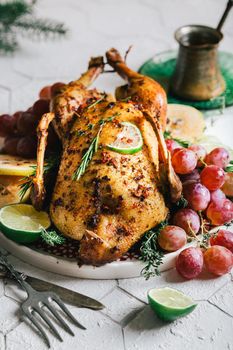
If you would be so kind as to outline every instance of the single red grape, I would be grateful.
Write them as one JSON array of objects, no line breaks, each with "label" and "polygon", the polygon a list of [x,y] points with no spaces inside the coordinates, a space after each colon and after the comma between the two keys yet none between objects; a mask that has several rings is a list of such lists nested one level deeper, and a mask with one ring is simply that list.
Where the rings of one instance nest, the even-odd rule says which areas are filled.
[{"label": "single red grape", "polygon": [[229,199],[225,199],[225,200],[215,203],[217,202],[211,202],[208,207],[207,210],[207,216],[213,225],[218,225],[216,226],[222,225],[229,222],[233,220],[233,204]]},{"label": "single red grape", "polygon": [[225,181],[221,189],[222,189],[222,190],[225,194],[226,196],[233,197],[233,173],[225,173]]},{"label": "single red grape", "polygon": [[199,145],[192,145],[188,148],[191,150],[195,153],[198,159],[197,165],[198,167],[202,167],[203,166],[203,162],[205,158],[207,153],[205,148],[203,146]]},{"label": "single red grape", "polygon": [[36,137],[35,137],[25,136],[27,137],[22,137],[19,141],[17,145],[17,154],[22,157],[27,158],[35,158],[36,156],[37,142]]},{"label": "single red grape", "polygon": [[17,129],[20,134],[20,135],[25,136],[30,135],[28,134],[36,133],[36,129],[37,123],[35,116],[30,112],[23,112],[19,117],[17,121]]},{"label": "single red grape", "polygon": [[11,115],[6,114],[2,114],[1,116],[0,114],[0,137],[5,137],[9,135],[13,135],[14,133],[15,126],[14,119]]},{"label": "single red grape", "polygon": [[50,100],[51,98],[51,86],[46,86],[42,88],[39,93],[39,98],[45,100]]},{"label": "single red grape", "polygon": [[163,250],[171,252],[179,249],[184,246],[187,242],[186,232],[181,228],[176,226],[168,225],[160,231],[158,238],[158,241],[159,245]]},{"label": "single red grape", "polygon": [[39,121],[43,115],[44,114],[49,112],[49,100],[45,100],[41,99],[35,102],[33,106],[33,113],[36,117]]},{"label": "single red grape", "polygon": [[228,249],[233,253],[233,232],[226,230],[222,229],[220,230],[210,238],[210,243],[212,246],[215,245],[223,246]]},{"label": "single red grape", "polygon": [[14,136],[10,136],[5,138],[3,148],[4,152],[10,155],[17,155],[17,146],[20,139],[19,137]]},{"label": "single red grape", "polygon": [[51,97],[52,97],[62,92],[63,88],[67,85],[66,84],[62,82],[58,82],[54,84],[51,87]]},{"label": "single red grape", "polygon": [[185,249],[181,252],[177,258],[176,263],[176,268],[179,274],[183,277],[187,279],[192,279],[198,276],[201,272],[203,268],[203,256],[202,252],[200,248],[192,247],[190,247]]},{"label": "single red grape", "polygon": [[181,147],[175,140],[171,139],[167,139],[165,140],[167,148],[170,152],[172,154],[174,150],[179,148],[180,150],[181,148]]},{"label": "single red grape", "polygon": [[186,208],[182,209],[181,209],[177,212],[176,213],[173,218],[172,221],[173,224],[178,226],[185,230],[185,231],[188,235],[193,236],[193,234],[197,234],[199,232],[200,226],[200,219],[198,215],[194,210]]},{"label": "single red grape", "polygon": [[206,270],[218,276],[223,275],[229,272],[233,266],[233,256],[232,252],[228,249],[222,246],[216,245],[209,247],[204,253],[204,259]]},{"label": "single red grape", "polygon": [[211,202],[215,202],[218,203],[226,199],[226,196],[222,190],[218,189],[214,191],[212,191],[210,192],[211,200],[210,198]]},{"label": "single red grape", "polygon": [[218,189],[222,187],[225,181],[225,173],[223,169],[215,165],[208,165],[210,166],[206,166],[201,172],[200,175],[201,183],[206,186],[209,190],[213,191]]},{"label": "single red grape", "polygon": [[200,183],[194,182],[190,182],[185,185],[183,189],[185,199],[188,201],[189,205],[193,210],[197,211],[201,211],[206,209],[210,201],[210,193],[208,189],[203,185]]},{"label": "single red grape", "polygon": [[207,155],[205,159],[205,163],[209,165],[215,165],[221,168],[225,168],[228,164],[230,160],[230,156],[228,151],[224,148],[220,147],[214,149],[208,154]]},{"label": "single red grape", "polygon": [[188,174],[192,172],[195,168],[197,164],[197,158],[194,152],[188,149],[183,148],[176,152],[172,154],[172,164],[176,173],[179,174]]}]

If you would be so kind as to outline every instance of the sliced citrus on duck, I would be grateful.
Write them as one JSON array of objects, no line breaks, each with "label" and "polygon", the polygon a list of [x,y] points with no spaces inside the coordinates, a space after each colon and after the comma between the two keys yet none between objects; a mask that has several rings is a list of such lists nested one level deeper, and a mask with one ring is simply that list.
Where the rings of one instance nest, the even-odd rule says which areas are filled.
[{"label": "sliced citrus on duck", "polygon": [[187,296],[183,293],[173,288],[166,287],[164,288],[159,288],[151,289],[148,293],[148,297],[149,303],[152,308],[155,312],[159,318],[165,321],[173,321],[180,317],[186,316],[194,310],[197,305],[191,298]]},{"label": "sliced citrus on duck", "polygon": [[121,124],[123,127],[122,131],[117,135],[116,140],[111,144],[107,144],[107,148],[113,151],[124,154],[133,154],[138,152],[142,149],[143,145],[143,141],[141,133],[139,129],[135,124],[128,122],[122,122]]},{"label": "sliced citrus on duck", "polygon": [[47,213],[42,211],[39,212],[35,210],[33,206],[28,204],[12,204],[4,207],[0,209],[0,228],[3,233],[9,238],[13,240],[18,243],[30,243],[36,240],[40,237],[42,229],[47,229],[51,224],[49,217]]}]

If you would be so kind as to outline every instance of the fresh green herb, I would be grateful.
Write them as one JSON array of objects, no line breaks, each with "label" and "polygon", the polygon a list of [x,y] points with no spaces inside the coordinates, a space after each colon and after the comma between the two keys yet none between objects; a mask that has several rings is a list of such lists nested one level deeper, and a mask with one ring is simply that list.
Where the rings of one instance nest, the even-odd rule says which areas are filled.
[{"label": "fresh green herb", "polygon": [[79,166],[74,173],[72,177],[73,180],[77,180],[78,181],[85,172],[91,160],[98,149],[99,139],[100,134],[104,125],[108,122],[111,122],[116,116],[120,115],[120,113],[116,113],[111,116],[105,119],[100,119],[98,123],[99,127],[100,126],[96,136],[94,137],[89,146],[89,147],[83,156],[81,160],[81,162]]},{"label": "fresh green herb", "polygon": [[85,134],[85,131],[83,130],[79,130],[74,133],[78,136],[81,136]]},{"label": "fresh green herb", "polygon": [[186,140],[180,140],[182,139],[172,137],[171,133],[169,131],[165,131],[164,134],[164,138],[167,139],[171,139],[175,141],[180,145],[185,148],[188,148],[190,146],[190,142]]},{"label": "fresh green herb", "polygon": [[127,102],[131,100],[132,98],[132,96],[129,96],[125,98],[120,100],[122,102]]},{"label": "fresh green herb", "polygon": [[[26,176],[21,180],[25,182],[19,186],[20,188],[19,194],[20,198],[20,201],[22,201],[27,191],[30,190],[33,184],[33,178],[35,177],[36,173],[36,166],[31,166],[32,170],[32,172],[30,176]],[[60,157],[58,155],[54,155],[45,160],[45,162],[43,170],[44,175],[47,174],[58,167],[60,161]]]},{"label": "fresh green herb", "polygon": [[78,181],[85,172],[87,167],[89,164],[95,152],[97,151],[98,147],[99,140],[99,136],[102,130],[103,125],[101,125],[97,134],[91,142],[88,149],[83,156],[81,160],[81,162],[79,166],[74,173],[72,177],[72,180],[76,180]]},{"label": "fresh green herb", "polygon": [[175,204],[176,209],[182,209],[187,207],[188,206],[188,202],[184,197],[182,194],[181,197]]},{"label": "fresh green herb", "polygon": [[139,259],[145,263],[145,266],[141,272],[141,273],[145,278],[147,280],[151,277],[155,276],[156,275],[160,275],[160,273],[159,268],[162,263],[164,254],[160,249],[158,245],[158,236],[160,232],[167,224],[167,220],[163,221],[163,222],[153,229],[149,230],[145,235],[142,243],[140,249],[140,255]]},{"label": "fresh green herb", "polygon": [[228,165],[224,170],[226,171],[224,172],[233,172],[233,160],[231,160]]},{"label": "fresh green herb", "polygon": [[66,240],[65,237],[64,237],[59,234],[54,230],[51,230],[49,231],[43,228],[42,227],[41,234],[41,239],[47,244],[51,246],[60,245],[64,244]]},{"label": "fresh green herb", "polygon": [[87,109],[89,109],[95,106],[105,99],[107,95],[108,94],[104,93],[103,96],[94,102],[87,106]]},{"label": "fresh green herb", "polygon": [[94,128],[94,125],[90,123],[89,125],[88,123],[88,129],[91,130]]}]

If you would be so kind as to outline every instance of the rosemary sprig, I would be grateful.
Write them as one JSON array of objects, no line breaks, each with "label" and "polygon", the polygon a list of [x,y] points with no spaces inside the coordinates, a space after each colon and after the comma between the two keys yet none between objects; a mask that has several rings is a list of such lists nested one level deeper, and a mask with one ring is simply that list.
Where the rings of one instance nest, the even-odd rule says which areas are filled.
[{"label": "rosemary sprig", "polygon": [[[72,177],[72,180],[76,180],[78,181],[85,172],[94,154],[97,152],[98,148],[99,141],[99,137],[104,125],[107,123],[112,121],[115,117],[120,115],[120,113],[116,113],[111,116],[105,119],[101,119],[98,121],[99,129],[96,136],[93,138],[89,146],[89,147],[83,156],[81,160],[81,162],[79,166],[74,173]],[[91,128],[89,127],[90,123],[88,126],[89,129],[93,129],[95,125],[91,124]],[[79,136],[83,135],[83,134],[82,132],[81,134],[79,130]]]},{"label": "rosemary sprig", "polygon": [[54,230],[47,231],[46,229],[42,228],[41,231],[41,239],[47,244],[51,246],[60,245],[64,244],[66,240],[65,237],[64,237],[59,234]]},{"label": "rosemary sprig", "polygon": [[102,124],[99,129],[98,133],[97,134],[93,139],[90,144],[88,149],[83,156],[81,160],[81,162],[79,166],[74,173],[72,177],[72,180],[76,180],[78,181],[85,172],[87,167],[89,164],[94,154],[97,150],[98,149],[99,137],[102,130],[103,124]]},{"label": "rosemary sprig", "polygon": [[165,227],[167,224],[167,220],[163,221],[163,222],[153,229],[149,230],[145,235],[142,243],[140,249],[140,255],[139,259],[145,263],[145,267],[142,269],[141,273],[145,278],[147,280],[151,277],[155,276],[156,275],[160,275],[160,273],[159,268],[162,263],[163,258],[164,254],[160,249],[157,242],[159,233],[160,233],[161,229]]},{"label": "rosemary sprig", "polygon": [[175,141],[182,146],[182,147],[187,148],[190,146],[190,142],[186,140],[184,140],[177,138],[172,137],[171,132],[167,131],[165,131],[164,134],[164,138],[167,139],[171,139]]},{"label": "rosemary sprig", "polygon": [[[36,173],[36,166],[31,166],[32,170],[32,172],[30,176],[27,176],[22,179],[23,183],[18,187],[20,187],[19,194],[20,197],[20,201],[22,201],[27,191],[30,190],[33,184],[33,178],[35,177]],[[44,169],[43,167],[44,175],[57,168],[59,164],[60,158],[58,155],[54,155],[45,160]]]}]

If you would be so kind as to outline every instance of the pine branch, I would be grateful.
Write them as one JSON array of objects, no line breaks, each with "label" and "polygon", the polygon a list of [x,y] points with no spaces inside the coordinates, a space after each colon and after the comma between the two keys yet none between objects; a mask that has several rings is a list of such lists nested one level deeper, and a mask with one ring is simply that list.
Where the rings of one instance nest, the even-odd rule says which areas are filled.
[{"label": "pine branch", "polygon": [[15,27],[23,32],[25,32],[29,33],[29,35],[39,36],[43,35],[43,36],[47,37],[52,34],[55,35],[62,35],[66,34],[66,30],[67,31],[62,23],[55,23],[45,19],[28,18],[18,21],[14,22],[13,25]]},{"label": "pine branch", "polygon": [[20,18],[24,16],[32,13],[32,6],[25,2],[25,1],[20,0],[16,0],[14,1],[10,1],[6,3],[0,3],[0,23],[4,26],[8,27],[9,26],[13,23]]},{"label": "pine branch", "polygon": [[17,38],[16,38],[19,32],[26,33],[29,37],[33,36],[42,37],[40,36],[48,37],[52,35],[56,35],[61,36],[66,34],[67,30],[63,24],[58,22],[57,23],[47,19],[39,19],[32,17],[33,10],[33,6],[36,4],[34,0],[30,5],[24,0],[16,0],[14,1],[9,1],[4,3],[0,3],[0,52],[6,52],[4,53],[14,52],[18,47]]},{"label": "pine branch", "polygon": [[18,46],[17,42],[13,34],[9,35],[8,33],[4,33],[4,35],[0,30],[0,52],[2,51],[6,53],[13,53]]}]

